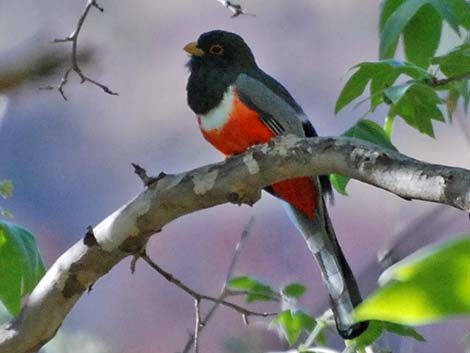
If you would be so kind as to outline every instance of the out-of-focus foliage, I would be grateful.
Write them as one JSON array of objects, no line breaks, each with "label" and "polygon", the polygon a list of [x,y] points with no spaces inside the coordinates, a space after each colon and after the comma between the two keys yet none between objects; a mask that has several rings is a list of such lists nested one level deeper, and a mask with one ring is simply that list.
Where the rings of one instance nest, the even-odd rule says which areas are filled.
[{"label": "out-of-focus foliage", "polygon": [[270,301],[276,298],[276,292],[268,285],[252,277],[246,276],[242,276],[231,279],[228,283],[227,286],[230,290],[241,291],[246,295],[246,302],[251,303],[255,301]]},{"label": "out-of-focus foliage", "polygon": [[416,340],[421,342],[425,341],[424,337],[414,329],[410,327],[394,323],[383,321],[370,321],[369,325],[367,329],[363,334],[349,342],[354,345],[356,350],[360,351],[376,342],[384,333],[392,333],[404,337],[410,337]]},{"label": "out-of-focus foliage", "polygon": [[314,329],[316,322],[314,318],[303,311],[299,309],[289,309],[283,311],[277,315],[277,317],[271,322],[270,327],[273,328],[279,327],[285,338],[286,338],[290,345],[294,345],[298,340],[300,336],[303,331],[310,332]]},{"label": "out-of-focus foliage", "polygon": [[19,313],[22,299],[25,295],[29,294],[43,275],[45,271],[44,263],[38,249],[34,235],[27,230],[15,224],[5,221],[0,221],[0,300],[11,314],[15,315]]},{"label": "out-of-focus foliage", "polygon": [[305,293],[307,289],[303,284],[297,283],[293,283],[288,285],[281,289],[281,294],[288,297],[293,298],[297,298],[301,296]]},{"label": "out-of-focus foliage", "polygon": [[[37,88],[40,88],[46,80],[55,75],[60,74],[60,70],[67,66],[70,60],[70,52],[62,50],[57,50],[51,46],[51,47],[41,51],[28,52],[27,50],[17,55],[18,57],[13,60],[9,60],[0,64],[0,92],[5,92],[20,87],[24,84],[34,80],[37,82]],[[92,58],[93,51],[88,48],[82,48],[79,55],[80,62],[84,64],[89,62]]]},{"label": "out-of-focus foliage", "polygon": [[466,235],[441,246],[422,250],[398,263],[389,269],[382,275],[381,282],[385,285],[364,301],[356,310],[356,319],[361,320],[383,320],[410,325],[420,325],[442,320],[454,315],[470,315],[470,236]]},{"label": "out-of-focus foliage", "polygon": [[11,196],[13,192],[13,184],[11,180],[0,180],[0,196],[4,198],[5,199]]},{"label": "out-of-focus foliage", "polygon": [[[4,199],[8,199],[7,198],[12,196],[13,192],[13,184],[11,180],[4,179],[6,180],[0,180],[0,197]],[[4,217],[11,218],[12,216],[9,210],[0,206],[0,215]]]},{"label": "out-of-focus foliage", "polygon": [[[281,302],[283,307],[288,307],[288,309],[283,310],[270,322],[270,329],[278,329],[286,339],[290,345],[294,345],[299,339],[302,332],[308,332],[312,331],[316,324],[315,318],[297,307],[296,299],[302,296],[306,291],[306,287],[299,283],[291,283],[284,286],[277,290],[266,284],[250,276],[242,276],[232,279],[228,284],[228,288],[233,291],[238,291],[245,295],[247,304],[256,301],[272,301]],[[318,337],[324,340],[324,335]]]}]

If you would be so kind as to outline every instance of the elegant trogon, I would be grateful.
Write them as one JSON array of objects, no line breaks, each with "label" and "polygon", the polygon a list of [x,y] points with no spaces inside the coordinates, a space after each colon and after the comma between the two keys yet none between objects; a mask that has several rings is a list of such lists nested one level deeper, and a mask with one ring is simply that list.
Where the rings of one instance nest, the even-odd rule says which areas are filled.
[{"label": "elegant trogon", "polygon": [[[316,132],[303,110],[286,89],[277,81],[259,68],[249,47],[239,35],[221,30],[214,30],[201,35],[196,42],[189,43],[183,48],[191,55],[188,64],[190,74],[187,85],[187,102],[196,115],[199,126],[205,139],[226,156],[242,153],[253,145],[267,142],[275,136],[283,134],[294,134],[301,137],[315,137]],[[320,267],[324,281],[328,290],[337,328],[343,338],[355,338],[366,329],[368,323],[354,323],[351,314],[352,309],[361,302],[361,297],[354,277],[337,241],[325,204],[325,195],[332,192],[328,176],[295,178],[275,183],[265,190],[283,200],[290,217],[302,234]]]}]

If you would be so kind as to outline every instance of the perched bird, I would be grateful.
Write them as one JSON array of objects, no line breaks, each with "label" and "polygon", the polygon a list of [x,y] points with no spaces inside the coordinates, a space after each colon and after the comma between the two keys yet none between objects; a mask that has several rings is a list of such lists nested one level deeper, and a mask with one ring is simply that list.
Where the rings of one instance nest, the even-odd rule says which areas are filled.
[{"label": "perched bird", "polygon": [[[187,84],[187,102],[196,115],[200,129],[205,139],[226,156],[234,155],[245,151],[253,145],[267,142],[274,137],[283,134],[294,134],[301,137],[313,137],[317,135],[313,126],[300,106],[281,84],[259,68],[249,47],[239,35],[221,30],[214,30],[201,35],[196,42],[188,43],[183,49],[191,55],[188,64],[190,74]],[[324,195],[332,192],[328,176],[295,178],[275,183],[265,190],[283,201],[290,217],[304,237],[321,270],[323,278],[329,292],[330,300],[338,331],[343,338],[355,338],[367,328],[367,323],[354,323],[351,316],[352,309],[362,301],[355,279],[338,243],[326,208]]]}]

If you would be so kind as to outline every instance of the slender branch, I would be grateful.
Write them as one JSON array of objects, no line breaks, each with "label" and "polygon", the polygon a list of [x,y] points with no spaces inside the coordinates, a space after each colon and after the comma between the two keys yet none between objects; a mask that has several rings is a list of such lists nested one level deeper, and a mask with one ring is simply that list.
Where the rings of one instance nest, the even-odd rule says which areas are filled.
[{"label": "slender branch", "polygon": [[226,291],[227,284],[232,278],[235,267],[238,262],[241,252],[242,248],[251,232],[252,228],[254,224],[254,217],[252,216],[247,223],[244,228],[242,232],[239,240],[236,245],[235,250],[228,268],[224,284],[223,284],[221,292]]},{"label": "slender branch", "polygon": [[[229,296],[233,296],[239,293],[231,293],[227,290],[226,286],[232,276],[242,248],[244,243],[249,235],[252,227],[254,223],[254,217],[250,217],[250,219],[242,231],[240,239],[237,244],[233,255],[227,272],[225,281],[223,285],[217,302],[215,302],[211,308],[202,320],[201,322],[201,326],[199,329],[199,333],[204,328],[220,306],[222,300],[226,299]],[[195,332],[190,335],[187,341],[182,352],[183,353],[188,353],[195,342],[196,333]]]},{"label": "slender branch", "polygon": [[[470,73],[464,73],[456,76],[440,79],[433,75],[424,79],[411,80],[408,82],[418,82],[423,83],[433,88],[435,88],[446,85],[452,82],[466,79],[470,79]],[[357,109],[361,105],[375,97],[379,96],[383,96],[385,92],[389,89],[389,87],[385,87],[378,91],[373,94],[362,99],[356,103],[353,107],[353,109]],[[372,107],[364,113],[362,118],[366,117],[370,113],[372,112]],[[389,117],[386,119],[390,119]]]},{"label": "slender branch", "polygon": [[310,348],[315,342],[324,329],[331,325],[334,325],[334,321],[332,321],[333,314],[330,308],[325,313],[323,313],[321,317],[317,319],[317,321],[316,325],[305,341],[303,345],[304,346]]},{"label": "slender branch", "polygon": [[435,78],[437,77],[431,77],[428,81],[427,79],[427,84],[432,87],[437,87],[447,85],[447,84],[452,82],[466,79],[470,79],[470,73],[466,73],[442,79]]},{"label": "slender branch", "polygon": [[[54,39],[54,43],[72,42],[71,59],[71,63],[69,68],[65,72],[57,88],[64,100],[67,100],[64,90],[65,85],[67,84],[69,75],[73,71],[79,76],[81,83],[88,82],[100,88],[105,92],[111,95],[118,95],[118,93],[113,91],[107,86],[84,74],[79,64],[78,56],[78,39],[84,23],[92,7],[93,7],[103,13],[104,8],[99,5],[96,0],[87,0],[86,6],[78,20],[75,30],[68,36],[64,38]],[[46,87],[50,89],[54,87]]]},{"label": "slender branch", "polygon": [[174,284],[193,297],[194,299],[199,301],[204,300],[210,301],[225,306],[234,310],[245,316],[250,316],[267,317],[277,315],[277,312],[258,312],[250,310],[238,305],[231,302],[210,296],[199,293],[188,286],[170,273],[164,270],[151,259],[149,258],[147,254],[143,253],[141,257],[146,263],[160,274],[168,281]]},{"label": "slender branch", "polygon": [[200,299],[196,299],[194,300],[195,308],[195,321],[194,340],[194,349],[195,353],[199,353],[199,336],[200,330],[202,327],[201,322],[200,303]]},{"label": "slender branch", "polygon": [[[406,198],[430,201],[448,205],[469,212],[470,208],[470,171],[465,169],[425,163],[396,152],[388,151],[368,143],[346,137],[300,138],[290,135],[276,138],[267,144],[255,146],[246,152],[218,163],[175,175],[167,175],[151,185],[131,201],[114,212],[92,230],[97,243],[79,241],[63,254],[48,271],[27,299],[19,315],[10,322],[0,327],[0,353],[27,353],[36,351],[53,336],[77,301],[87,290],[89,286],[110,271],[115,265],[128,256],[141,253],[151,235],[160,232],[163,227],[174,220],[192,212],[225,203],[252,204],[260,198],[260,189],[285,179],[313,175],[337,173],[368,183]],[[200,296],[201,299],[219,302],[217,298]],[[225,305],[234,308],[232,303]]]}]

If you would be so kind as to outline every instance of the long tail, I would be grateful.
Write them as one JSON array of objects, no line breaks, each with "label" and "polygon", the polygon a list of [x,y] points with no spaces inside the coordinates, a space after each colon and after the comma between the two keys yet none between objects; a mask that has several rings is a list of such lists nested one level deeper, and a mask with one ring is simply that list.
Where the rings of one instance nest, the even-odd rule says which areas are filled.
[{"label": "long tail", "polygon": [[290,205],[285,204],[287,210],[292,220],[300,230],[310,250],[317,262],[322,273],[323,280],[328,290],[332,309],[333,311],[338,332],[344,339],[350,339],[359,336],[368,326],[368,322],[354,323],[351,314],[354,307],[358,305],[362,300],[356,281],[336,238],[323,198],[320,193],[317,204],[315,208],[315,216],[313,220]]}]

